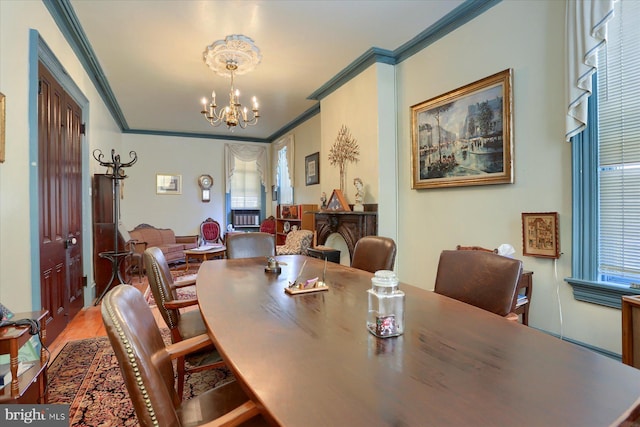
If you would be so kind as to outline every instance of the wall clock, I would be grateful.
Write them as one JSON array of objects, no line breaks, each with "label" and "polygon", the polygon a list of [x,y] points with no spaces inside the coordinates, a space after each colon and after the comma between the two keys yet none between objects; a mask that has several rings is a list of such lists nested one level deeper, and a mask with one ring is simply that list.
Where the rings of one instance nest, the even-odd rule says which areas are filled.
[{"label": "wall clock", "polygon": [[325,210],[338,212],[343,211],[351,211],[350,207],[345,198],[341,190],[338,189],[334,189],[332,194],[327,204],[327,209]]},{"label": "wall clock", "polygon": [[213,179],[210,175],[202,174],[198,179],[198,183],[201,188],[202,196],[202,201],[205,202],[209,202],[210,200],[210,188],[212,187],[213,183]]}]

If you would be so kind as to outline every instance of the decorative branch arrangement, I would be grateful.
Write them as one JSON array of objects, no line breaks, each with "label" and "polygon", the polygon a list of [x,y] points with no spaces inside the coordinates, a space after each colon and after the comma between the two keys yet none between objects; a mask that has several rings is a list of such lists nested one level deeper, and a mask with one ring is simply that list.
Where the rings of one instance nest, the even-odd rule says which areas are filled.
[{"label": "decorative branch arrangement", "polygon": [[345,167],[347,162],[357,162],[360,153],[358,144],[356,139],[352,137],[348,128],[344,125],[342,125],[335,142],[329,152],[328,158],[331,165],[338,165],[340,173],[340,190],[344,193],[346,185],[346,180]]}]

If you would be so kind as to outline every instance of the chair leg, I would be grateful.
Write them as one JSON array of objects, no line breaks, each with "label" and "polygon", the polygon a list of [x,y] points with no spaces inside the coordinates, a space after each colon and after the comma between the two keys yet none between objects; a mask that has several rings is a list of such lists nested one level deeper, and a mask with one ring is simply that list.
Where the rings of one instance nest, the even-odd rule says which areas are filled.
[{"label": "chair leg", "polygon": [[180,401],[182,401],[184,392],[185,370],[185,358],[180,356],[177,360],[177,374],[178,372],[177,379],[177,391]]}]

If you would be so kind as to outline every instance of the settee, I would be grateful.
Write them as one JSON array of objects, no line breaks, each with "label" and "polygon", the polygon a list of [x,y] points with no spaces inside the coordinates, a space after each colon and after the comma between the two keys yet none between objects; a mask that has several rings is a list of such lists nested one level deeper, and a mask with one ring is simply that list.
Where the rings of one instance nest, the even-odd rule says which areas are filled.
[{"label": "settee", "polygon": [[163,253],[168,263],[174,263],[185,259],[184,250],[192,249],[198,247],[198,235],[186,236],[176,236],[173,230],[169,229],[160,229],[147,224],[141,224],[132,229],[129,233],[134,249],[136,253],[143,253],[148,247],[158,247]]}]

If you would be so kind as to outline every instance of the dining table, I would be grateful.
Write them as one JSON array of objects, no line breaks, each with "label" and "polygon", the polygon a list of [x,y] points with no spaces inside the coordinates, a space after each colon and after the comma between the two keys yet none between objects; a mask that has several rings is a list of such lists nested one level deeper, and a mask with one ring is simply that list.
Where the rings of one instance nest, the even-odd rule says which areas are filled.
[{"label": "dining table", "polygon": [[[619,361],[550,334],[441,295],[424,288],[402,283],[398,286],[405,294],[404,334],[396,337],[378,338],[367,330],[368,294],[373,274],[346,266],[302,255],[276,256],[282,270],[279,274],[268,271],[266,257],[204,261],[198,271],[196,286],[199,307],[209,335],[238,382],[271,424],[283,426],[565,426],[610,426],[638,416],[638,399],[640,395],[640,371]],[[291,295],[284,291],[292,282],[316,279],[325,283],[328,289],[318,292]],[[432,282],[426,276],[421,286],[430,287]]]}]

